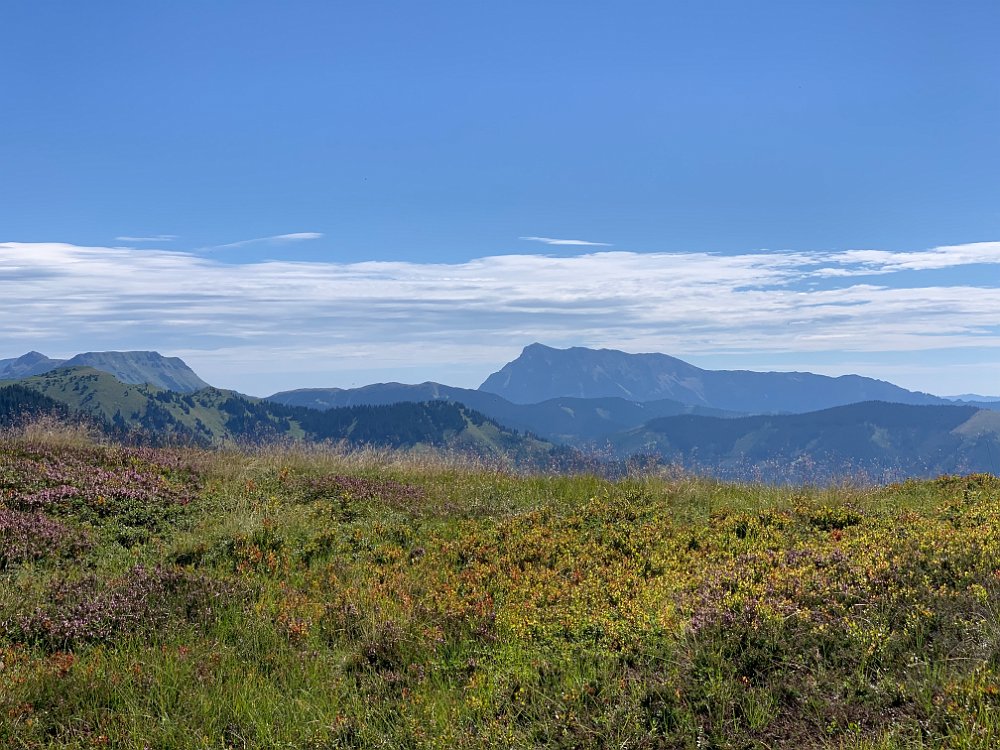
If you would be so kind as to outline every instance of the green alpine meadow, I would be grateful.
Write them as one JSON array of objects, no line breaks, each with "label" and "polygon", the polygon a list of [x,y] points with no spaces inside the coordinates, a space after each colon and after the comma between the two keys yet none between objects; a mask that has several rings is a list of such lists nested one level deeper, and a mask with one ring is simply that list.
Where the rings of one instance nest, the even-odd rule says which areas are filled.
[{"label": "green alpine meadow", "polygon": [[517,473],[498,464],[441,451],[347,449],[329,444],[231,449],[142,447],[96,438],[82,427],[43,420],[6,433],[0,442],[0,746],[20,750],[43,748],[512,748],[993,748],[1000,740],[1000,482],[991,475],[944,476],[883,486],[772,487],[659,472],[608,480],[589,474]]}]

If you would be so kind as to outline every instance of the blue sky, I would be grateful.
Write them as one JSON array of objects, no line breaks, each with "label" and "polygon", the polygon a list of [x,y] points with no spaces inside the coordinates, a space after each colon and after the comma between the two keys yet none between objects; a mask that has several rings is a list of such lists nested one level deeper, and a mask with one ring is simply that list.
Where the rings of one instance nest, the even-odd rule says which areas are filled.
[{"label": "blue sky", "polygon": [[[403,3],[241,2],[8,3],[0,19],[0,358],[38,349],[54,356],[89,349],[153,348],[184,357],[211,382],[260,394],[287,387],[427,379],[472,386],[532,341],[664,351],[704,366],[856,372],[939,393],[1000,390],[1000,245],[1000,85],[1000,7],[994,2]],[[552,239],[604,244],[552,244]]]}]

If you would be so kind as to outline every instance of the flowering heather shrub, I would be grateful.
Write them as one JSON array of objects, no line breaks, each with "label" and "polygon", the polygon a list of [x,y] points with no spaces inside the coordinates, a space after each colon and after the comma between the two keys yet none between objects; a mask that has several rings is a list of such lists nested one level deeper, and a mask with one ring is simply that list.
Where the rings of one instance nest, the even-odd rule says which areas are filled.
[{"label": "flowering heather shrub", "polygon": [[75,513],[98,518],[114,516],[131,525],[157,526],[190,501],[200,489],[199,471],[175,453],[147,448],[109,447],[55,447],[42,444],[9,443],[0,445],[0,501],[10,507],[28,511],[43,510],[50,513]]},{"label": "flowering heather shrub", "polygon": [[[394,747],[713,748],[822,750],[995,749],[1000,732],[1000,480],[990,476],[948,477],[881,488],[788,490],[681,479],[607,482],[594,477],[517,477],[492,473],[392,473],[399,482],[350,475],[338,461],[307,477],[233,455],[232,473],[214,472],[212,500],[192,508],[181,534],[159,533],[138,559],[161,561],[117,576],[123,551],[115,545],[62,567],[54,584],[48,566],[38,576],[0,576],[0,747]],[[197,487],[197,471],[153,453],[101,450],[92,453],[104,472],[140,467],[176,487]],[[12,459],[31,461],[38,479],[44,457],[21,450]],[[2,483],[14,460],[0,458],[0,488],[38,491]],[[115,517],[94,540],[103,544],[120,521]],[[179,502],[152,491],[149,503]],[[30,506],[15,511],[42,520]]]},{"label": "flowering heather shrub", "polygon": [[136,566],[123,578],[109,581],[90,576],[75,581],[61,580],[51,585],[46,595],[46,603],[29,612],[15,615],[5,625],[8,637],[14,641],[41,645],[47,648],[65,650],[82,643],[95,642],[109,643],[128,634],[160,632],[169,625],[186,622],[204,622],[212,619],[219,608],[232,598],[235,588],[219,581],[175,569]]},{"label": "flowering heather shrub", "polygon": [[51,555],[74,555],[90,547],[86,536],[71,529],[61,522],[51,519],[40,513],[27,513],[0,507],[0,571],[13,564],[36,559]]}]

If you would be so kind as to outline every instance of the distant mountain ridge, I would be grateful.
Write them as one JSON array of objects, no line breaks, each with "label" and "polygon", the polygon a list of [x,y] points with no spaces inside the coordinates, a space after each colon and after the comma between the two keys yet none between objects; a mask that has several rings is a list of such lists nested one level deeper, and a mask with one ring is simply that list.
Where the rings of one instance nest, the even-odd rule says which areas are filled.
[{"label": "distant mountain ridge", "polygon": [[476,410],[510,428],[530,432],[544,439],[577,445],[602,441],[613,433],[634,427],[658,417],[692,413],[715,416],[733,416],[721,410],[683,404],[669,399],[639,403],[620,398],[557,398],[534,404],[515,404],[494,393],[448,386],[432,382],[419,384],[383,383],[350,389],[303,389],[272,394],[267,401],[322,410],[355,405],[373,405],[441,400],[459,403]]},{"label": "distant mountain ridge", "polygon": [[43,374],[62,367],[90,367],[110,374],[123,383],[134,384],[149,384],[157,387],[182,393],[189,393],[209,387],[184,361],[176,357],[166,357],[154,351],[123,351],[89,352],[78,354],[67,360],[52,359],[33,350],[19,358],[0,360],[0,380],[14,380]]},{"label": "distant mountain ridge", "polygon": [[[287,440],[344,441],[350,444],[409,448],[431,446],[493,458],[523,469],[595,471],[618,475],[632,466],[665,462],[703,474],[773,483],[823,482],[849,476],[875,481],[1000,469],[1000,412],[967,404],[911,405],[873,401],[796,414],[706,416],[717,412],[672,401],[633,402],[618,398],[559,398],[532,405],[513,404],[494,394],[427,383],[416,386],[384,384],[354,390],[316,389],[280,394],[288,403],[257,399],[210,387],[185,394],[146,384],[126,384],[110,374],[88,367],[64,367],[0,385],[0,426],[18,423],[19,415],[60,412],[72,419],[84,414],[109,435],[212,445],[240,442],[256,443]],[[548,434],[536,437],[510,428],[519,419]],[[460,399],[477,400],[499,416],[493,417],[462,403]]]},{"label": "distant mountain ridge", "polygon": [[[358,405],[321,410],[260,400],[209,387],[187,395],[146,385],[125,384],[106,372],[82,368],[61,368],[0,387],[0,417],[9,424],[22,412],[45,413],[64,406],[70,415],[88,414],[112,434],[153,436],[159,440],[218,445],[234,441],[254,443],[294,439],[405,448],[433,446],[497,458],[523,469],[609,471],[613,474],[632,464],[649,466],[661,461],[703,474],[770,483],[826,482],[848,476],[873,481],[891,481],[906,477],[997,470],[1000,457],[1000,413],[966,405],[926,406],[868,402],[807,413],[723,418],[687,413],[651,418],[639,426],[611,433],[597,451],[586,452],[519,433],[460,403],[439,399],[422,402]],[[642,409],[650,405],[611,399],[557,399],[541,413],[554,419],[575,404],[590,408],[594,402]]]},{"label": "distant mountain ridge", "polygon": [[7,359],[0,359],[0,379],[17,379],[42,374],[62,365],[66,360],[52,359],[36,351],[31,351],[17,358]]},{"label": "distant mountain ridge", "polygon": [[638,402],[670,399],[686,404],[744,413],[801,413],[866,401],[881,401],[919,405],[951,404],[949,400],[928,394],[908,390],[884,381],[853,375],[834,377],[798,372],[772,372],[704,370],[674,357],[657,353],[631,354],[616,350],[579,348],[557,349],[536,343],[525,347],[520,356],[489,376],[478,389],[520,404],[535,403],[558,397],[594,398],[618,397]]},{"label": "distant mountain ridge", "polygon": [[656,419],[615,437],[615,449],[622,454],[647,453],[692,470],[731,479],[799,482],[822,481],[860,474],[873,481],[891,481],[905,477],[1000,470],[1000,413],[957,404],[924,406],[879,402],[864,402],[801,414],[763,415],[726,419],[686,415]]}]

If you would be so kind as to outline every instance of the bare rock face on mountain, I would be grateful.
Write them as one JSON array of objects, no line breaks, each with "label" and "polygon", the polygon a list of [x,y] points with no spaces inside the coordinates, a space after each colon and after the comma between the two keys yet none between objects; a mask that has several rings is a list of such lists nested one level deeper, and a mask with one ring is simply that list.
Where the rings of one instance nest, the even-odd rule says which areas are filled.
[{"label": "bare rock face on mountain", "polygon": [[165,389],[182,393],[193,392],[209,386],[182,360],[176,357],[165,357],[154,351],[133,351],[129,352],[90,352],[77,355],[64,363],[64,367],[91,367],[111,374],[124,383],[135,384],[147,383]]},{"label": "bare rock face on mountain", "polygon": [[209,386],[183,361],[176,357],[165,357],[154,351],[98,352],[81,353],[68,360],[53,359],[33,351],[14,359],[0,360],[0,380],[13,380],[43,374],[61,367],[90,367],[110,374],[122,382],[130,384],[149,384],[169,390],[185,393],[193,392]]},{"label": "bare rock face on mountain", "polygon": [[580,347],[557,349],[535,343],[525,348],[520,356],[487,378],[478,390],[497,394],[514,403],[532,403],[559,397],[593,398],[618,397],[640,402],[671,399],[687,404],[746,413],[804,412],[871,400],[911,404],[945,404],[949,401],[928,394],[910,391],[884,381],[853,375],[833,377],[797,372],[714,371],[701,369],[674,357],[657,353],[633,354],[607,349],[596,350]]}]

